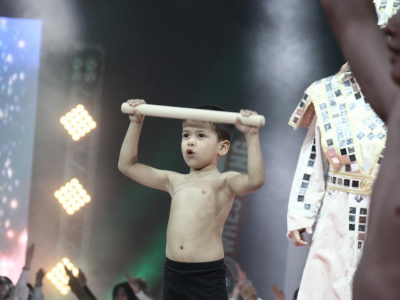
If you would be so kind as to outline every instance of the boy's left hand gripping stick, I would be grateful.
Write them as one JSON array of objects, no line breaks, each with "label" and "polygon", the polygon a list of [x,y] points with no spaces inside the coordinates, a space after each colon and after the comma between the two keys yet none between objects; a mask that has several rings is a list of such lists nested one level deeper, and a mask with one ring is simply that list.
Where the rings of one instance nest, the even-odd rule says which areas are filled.
[{"label": "boy's left hand gripping stick", "polygon": [[125,102],[121,107],[122,112],[126,114],[131,114],[135,108],[140,114],[147,116],[180,119],[186,120],[186,119],[206,121],[216,123],[235,124],[237,118],[240,119],[242,124],[244,125],[261,127],[265,125],[265,118],[261,115],[251,115],[248,117],[243,117],[240,113],[223,111],[217,111],[202,109],[186,108],[180,107],[145,104],[141,104],[134,107]]}]

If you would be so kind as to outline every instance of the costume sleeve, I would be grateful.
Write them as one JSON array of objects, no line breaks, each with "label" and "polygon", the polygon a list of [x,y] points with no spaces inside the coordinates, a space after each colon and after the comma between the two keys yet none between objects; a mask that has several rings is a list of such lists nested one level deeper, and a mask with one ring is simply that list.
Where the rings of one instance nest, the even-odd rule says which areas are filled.
[{"label": "costume sleeve", "polygon": [[289,120],[288,124],[294,128],[296,131],[300,126],[309,128],[314,116],[315,116],[315,111],[314,106],[312,100],[312,96],[315,85],[315,82],[308,87],[304,93],[302,98],[295,110],[292,114]]},{"label": "costume sleeve", "polygon": [[25,269],[23,269],[17,283],[13,288],[10,296],[10,300],[24,300],[28,299],[29,295],[29,289],[27,285],[27,279],[29,274],[29,270]]},{"label": "costume sleeve", "polygon": [[303,143],[299,157],[298,162],[293,181],[289,199],[287,219],[287,227],[289,231],[310,227],[314,224],[325,192],[325,174],[329,165],[321,148],[321,139],[316,116],[314,116],[310,124],[307,134]]}]

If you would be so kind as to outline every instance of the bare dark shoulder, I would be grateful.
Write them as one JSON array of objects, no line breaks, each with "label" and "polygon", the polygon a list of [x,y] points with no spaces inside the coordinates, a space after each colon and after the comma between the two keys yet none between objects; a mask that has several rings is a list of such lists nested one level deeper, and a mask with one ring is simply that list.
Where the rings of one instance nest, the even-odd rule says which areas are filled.
[{"label": "bare dark shoulder", "polygon": [[396,130],[399,130],[400,126],[400,89],[399,91],[393,102],[393,106],[388,117],[388,121],[387,124],[390,130],[391,127],[396,127]]},{"label": "bare dark shoulder", "polygon": [[333,31],[338,41],[344,56],[349,63],[352,71],[366,99],[371,105],[374,110],[383,121],[387,122],[387,118],[392,108],[393,102],[399,89],[391,77],[390,53],[386,44],[386,40],[384,34],[377,24],[377,18],[374,5],[371,1],[339,0],[321,0],[324,10]]}]

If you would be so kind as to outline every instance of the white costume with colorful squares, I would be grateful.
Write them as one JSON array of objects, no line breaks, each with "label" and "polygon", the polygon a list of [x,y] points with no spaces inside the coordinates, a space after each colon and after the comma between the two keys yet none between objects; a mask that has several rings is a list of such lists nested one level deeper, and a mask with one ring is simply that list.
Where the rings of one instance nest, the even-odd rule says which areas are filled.
[{"label": "white costume with colorful squares", "polygon": [[365,100],[352,74],[345,65],[338,74],[315,82],[307,89],[302,100],[288,123],[296,129],[301,125],[309,128],[303,144],[293,182],[288,208],[287,222],[289,231],[310,227],[316,224],[297,299],[351,299],[351,291],[352,279],[361,255],[365,238],[371,190],[379,169],[386,139],[386,127]]}]

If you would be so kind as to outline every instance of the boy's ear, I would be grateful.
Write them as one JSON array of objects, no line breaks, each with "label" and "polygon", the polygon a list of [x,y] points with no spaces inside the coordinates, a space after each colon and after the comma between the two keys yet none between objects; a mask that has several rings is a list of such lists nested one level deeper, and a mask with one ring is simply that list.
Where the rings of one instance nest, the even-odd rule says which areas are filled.
[{"label": "boy's ear", "polygon": [[230,146],[230,142],[227,140],[223,140],[225,141],[220,142],[219,149],[219,155],[222,156],[226,155],[228,153]]}]

